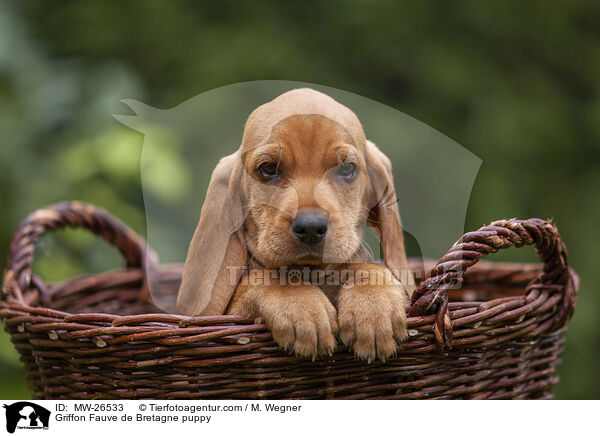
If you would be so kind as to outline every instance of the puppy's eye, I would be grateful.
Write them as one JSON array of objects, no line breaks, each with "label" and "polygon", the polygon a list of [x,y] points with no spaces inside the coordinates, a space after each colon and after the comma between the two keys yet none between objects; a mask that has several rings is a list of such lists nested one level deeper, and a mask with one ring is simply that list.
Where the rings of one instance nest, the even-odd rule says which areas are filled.
[{"label": "puppy's eye", "polygon": [[338,176],[342,177],[344,180],[349,181],[353,180],[356,175],[357,171],[357,167],[355,163],[349,162],[347,162],[342,164],[339,168],[337,172]]},{"label": "puppy's eye", "polygon": [[272,162],[264,162],[258,166],[257,171],[260,177],[265,180],[270,180],[278,176],[280,172],[279,167],[276,163]]}]

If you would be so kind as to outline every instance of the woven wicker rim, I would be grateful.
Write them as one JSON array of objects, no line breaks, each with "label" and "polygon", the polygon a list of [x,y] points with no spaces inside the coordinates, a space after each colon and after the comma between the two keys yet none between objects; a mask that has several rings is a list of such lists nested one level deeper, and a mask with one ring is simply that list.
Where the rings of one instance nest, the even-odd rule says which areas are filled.
[{"label": "woven wicker rim", "polygon": [[[531,311],[542,312],[552,306],[557,306],[554,315],[529,334],[557,329],[563,326],[573,313],[577,298],[578,278],[568,266],[566,249],[554,224],[548,221],[534,218],[526,220],[511,219],[497,221],[461,237],[435,265],[413,294],[408,328],[431,323],[435,338],[436,347],[440,352],[453,347],[453,327],[491,318],[496,322],[514,320]],[[83,202],[64,202],[34,212],[20,224],[13,235],[3,285],[2,306],[9,310],[23,311],[35,315],[57,317],[66,322],[109,322],[115,327],[151,322],[168,323],[162,326],[168,329],[185,328],[219,322],[253,325],[254,320],[232,315],[197,317],[156,313],[135,315],[89,314],[77,314],[59,311],[42,307],[50,300],[50,293],[45,283],[31,271],[36,243],[45,232],[66,227],[86,228],[117,247],[126,260],[127,268],[144,270],[144,283],[158,270],[157,257],[147,246],[144,240],[104,210]],[[511,302],[492,301],[486,306],[471,311],[468,304],[457,305],[448,301],[449,290],[460,288],[466,271],[486,255],[514,246],[520,247],[533,244],[544,267],[541,272],[527,287],[524,294],[531,294],[526,304],[510,310]],[[559,292],[543,302],[543,307],[536,306],[536,289],[552,289]],[[39,294],[42,308],[29,305],[24,296],[32,292]],[[244,325],[212,333],[220,336],[239,332]],[[141,299],[148,298],[147,286],[142,286]],[[457,309],[450,317],[449,308]],[[503,338],[510,339],[510,333]]]}]

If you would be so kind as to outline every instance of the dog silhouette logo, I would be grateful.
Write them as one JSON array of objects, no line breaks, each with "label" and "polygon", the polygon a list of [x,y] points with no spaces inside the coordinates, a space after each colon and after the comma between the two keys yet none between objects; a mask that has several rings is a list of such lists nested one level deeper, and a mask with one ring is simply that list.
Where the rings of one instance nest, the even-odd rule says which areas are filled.
[{"label": "dog silhouette logo", "polygon": [[[365,132],[392,163],[395,197],[390,189],[383,189],[374,200],[387,207],[398,206],[402,220],[402,228],[411,239],[414,251],[424,258],[440,258],[464,232],[469,200],[482,160],[467,149],[426,124],[393,108],[365,97],[338,89],[310,83],[272,80],[261,80],[227,85],[204,92],[173,107],[165,109],[155,108],[136,100],[121,100],[134,114],[113,115],[119,122],[144,135],[140,166],[146,221],[146,240],[148,245],[171,261],[181,262],[185,261],[198,221],[211,176],[220,159],[239,149],[243,136],[243,129],[249,115],[258,107],[293,89],[310,88],[325,94],[356,113]],[[227,214],[227,223],[217,222],[224,230],[209,237],[211,241],[224,234],[228,243],[216,244],[210,255],[215,264],[221,265],[226,253],[230,236],[241,228],[250,209],[241,206],[237,213]],[[293,186],[262,186],[261,207],[278,210],[281,204],[277,199],[286,191],[287,205],[285,211],[295,215]],[[176,293],[164,293],[159,280],[153,280],[150,273],[147,282],[154,305],[169,313],[179,313],[176,303]],[[329,116],[315,105],[282,114],[260,128],[267,129],[259,134],[268,138],[274,122],[294,114]],[[382,250],[378,235],[367,228],[365,232],[365,247],[376,259]],[[324,254],[334,259],[339,250],[332,241],[324,246]],[[203,279],[213,288],[219,269],[214,267]],[[146,271],[152,271],[155,262],[150,256],[145,263]],[[241,272],[234,268],[228,274],[236,280]],[[229,202],[223,197],[219,202],[221,208],[228,207]],[[129,144],[129,135],[114,143]],[[318,187],[328,183],[324,176]],[[137,137],[130,142],[137,148]],[[248,183],[253,183],[253,177],[247,177]]]},{"label": "dog silhouette logo", "polygon": [[34,403],[25,401],[21,401],[8,405],[4,405],[6,417],[6,428],[9,433],[14,433],[17,428],[22,429],[48,429],[51,412],[43,407]]}]

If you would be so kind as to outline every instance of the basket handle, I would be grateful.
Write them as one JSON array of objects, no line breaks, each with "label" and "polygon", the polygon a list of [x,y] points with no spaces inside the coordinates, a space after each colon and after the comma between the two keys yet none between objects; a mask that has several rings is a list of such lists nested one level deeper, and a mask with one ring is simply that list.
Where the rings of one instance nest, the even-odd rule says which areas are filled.
[{"label": "basket handle", "polygon": [[555,225],[549,221],[534,218],[526,220],[511,219],[496,221],[475,231],[464,234],[433,267],[428,278],[422,281],[412,295],[409,316],[417,316],[437,313],[433,329],[435,334],[437,349],[442,350],[451,348],[452,340],[452,327],[448,313],[448,290],[459,289],[462,285],[465,271],[486,255],[511,246],[520,247],[533,244],[544,267],[539,276],[529,283],[526,292],[535,284],[542,284],[551,282],[562,286],[563,297],[559,309],[552,323],[553,327],[563,325],[573,313],[577,295],[577,287],[568,266],[566,248]]},{"label": "basket handle", "polygon": [[[11,280],[16,286],[4,286],[12,291],[20,301],[24,301],[22,292],[26,289],[35,288],[39,290],[43,301],[48,301],[49,295],[43,282],[32,274],[31,268],[34,258],[35,247],[41,236],[50,231],[67,227],[78,228],[85,228],[100,236],[110,244],[115,246],[124,256],[128,268],[144,268],[147,256],[154,261],[157,257],[146,245],[145,241],[129,228],[104,210],[83,202],[75,201],[60,203],[35,211],[19,224],[12,237],[7,263],[7,269],[5,273],[5,282]],[[146,278],[143,289],[147,289]]]}]

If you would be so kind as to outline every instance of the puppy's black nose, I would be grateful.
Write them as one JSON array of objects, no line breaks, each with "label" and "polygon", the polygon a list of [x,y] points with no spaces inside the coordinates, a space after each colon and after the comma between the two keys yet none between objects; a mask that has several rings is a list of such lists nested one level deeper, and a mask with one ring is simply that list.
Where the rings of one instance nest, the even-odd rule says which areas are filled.
[{"label": "puppy's black nose", "polygon": [[313,210],[307,210],[299,213],[292,222],[292,230],[301,242],[312,245],[319,243],[325,236],[328,228],[328,219],[322,214]]}]

